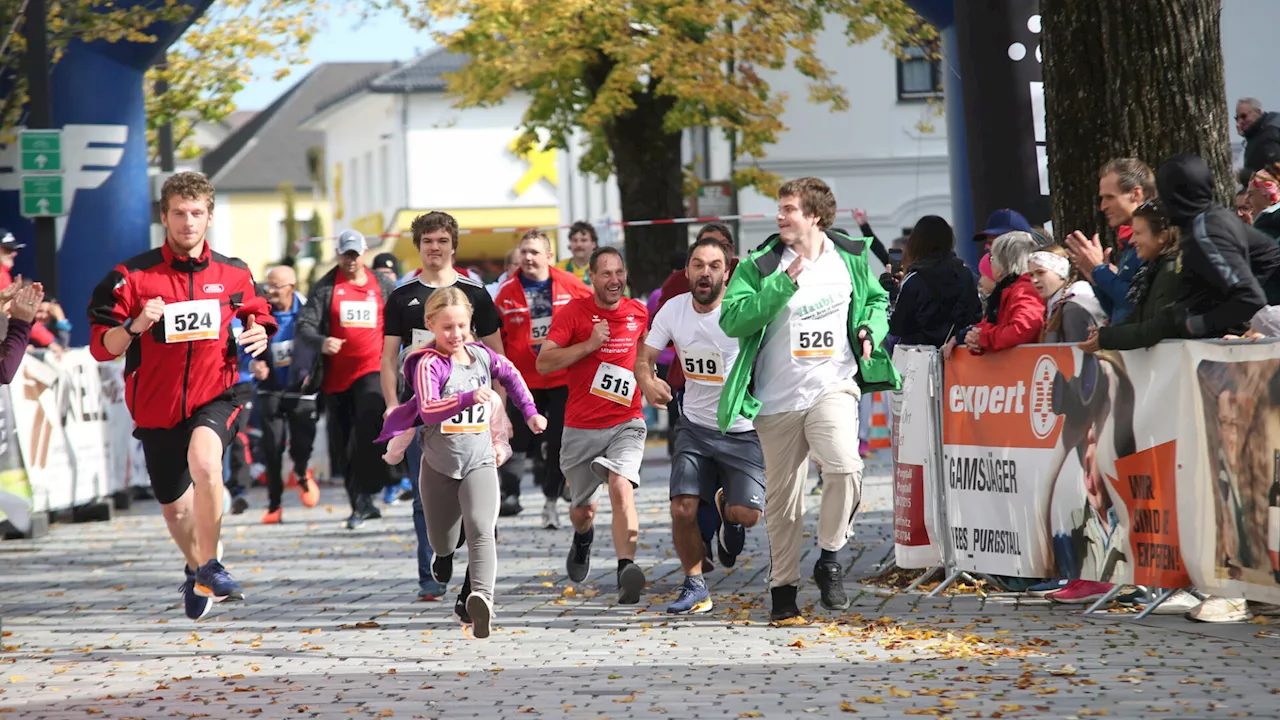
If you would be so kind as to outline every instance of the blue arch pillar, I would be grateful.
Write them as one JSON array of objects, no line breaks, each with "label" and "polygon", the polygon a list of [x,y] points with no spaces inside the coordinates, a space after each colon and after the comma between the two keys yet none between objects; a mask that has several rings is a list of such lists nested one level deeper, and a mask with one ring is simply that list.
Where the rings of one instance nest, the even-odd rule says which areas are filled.
[{"label": "blue arch pillar", "polygon": [[[162,59],[167,49],[213,0],[194,0],[186,23],[154,25],[145,31],[158,39],[152,43],[71,42],[51,73],[53,126],[63,130],[64,180],[64,202],[70,202],[70,214],[59,220],[58,276],[62,304],[73,324],[72,343],[79,345],[88,343],[87,306],[92,289],[113,265],[150,247],[151,210],[143,87],[145,70]],[[10,146],[0,153],[0,224],[28,246],[20,252],[14,271],[35,279],[33,223],[20,215],[16,150]],[[114,5],[120,9],[143,4],[142,0],[125,0]],[[0,77],[0,92],[7,92],[12,79]]]}]

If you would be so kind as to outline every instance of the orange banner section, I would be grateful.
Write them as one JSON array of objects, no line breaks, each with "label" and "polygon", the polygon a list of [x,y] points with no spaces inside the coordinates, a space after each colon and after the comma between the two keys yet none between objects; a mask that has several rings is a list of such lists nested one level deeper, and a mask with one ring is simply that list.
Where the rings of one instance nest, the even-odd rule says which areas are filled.
[{"label": "orange banner section", "polygon": [[1176,492],[1176,441],[1171,441],[1117,460],[1116,469],[1117,477],[1107,479],[1128,508],[1131,556],[1129,560],[1133,571],[1135,584],[1164,588],[1186,587],[1192,584],[1184,565],[1179,546]]},{"label": "orange banner section", "polygon": [[1024,346],[994,354],[977,356],[958,348],[945,368],[943,444],[1027,448],[1053,448],[1057,443],[1063,409],[1054,407],[1055,387],[1072,379],[1076,371],[1072,348],[1065,346]]}]

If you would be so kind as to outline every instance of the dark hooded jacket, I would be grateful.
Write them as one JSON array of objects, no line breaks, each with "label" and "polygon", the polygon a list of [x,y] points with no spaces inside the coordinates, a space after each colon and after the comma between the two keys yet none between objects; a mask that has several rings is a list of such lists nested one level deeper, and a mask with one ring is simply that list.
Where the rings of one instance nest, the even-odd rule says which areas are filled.
[{"label": "dark hooded jacket", "polygon": [[1268,112],[1261,115],[1257,121],[1244,132],[1245,143],[1244,166],[1251,173],[1255,173],[1274,162],[1280,161],[1280,113]]},{"label": "dark hooded jacket", "polygon": [[961,260],[952,254],[945,257],[932,257],[913,262],[901,284],[889,322],[890,334],[897,337],[902,344],[940,347],[950,338],[981,320],[982,308],[973,274]]},{"label": "dark hooded jacket", "polygon": [[1172,223],[1182,231],[1180,245],[1183,258],[1183,285],[1178,307],[1179,318],[1190,337],[1210,338],[1243,332],[1256,312],[1269,303],[1266,289],[1274,279],[1280,280],[1280,248],[1273,240],[1241,222],[1234,213],[1213,203],[1213,175],[1201,157],[1179,153],[1162,164],[1156,174],[1157,190]]}]

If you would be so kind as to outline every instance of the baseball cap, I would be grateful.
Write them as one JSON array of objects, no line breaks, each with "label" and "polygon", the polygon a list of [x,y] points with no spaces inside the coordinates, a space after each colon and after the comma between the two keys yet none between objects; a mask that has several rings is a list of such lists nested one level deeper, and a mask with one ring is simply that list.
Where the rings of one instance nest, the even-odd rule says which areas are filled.
[{"label": "baseball cap", "polygon": [[7,250],[16,250],[24,248],[26,244],[18,242],[11,232],[4,228],[0,228],[0,246]]},{"label": "baseball cap", "polygon": [[398,258],[394,254],[387,252],[376,255],[372,262],[372,269],[376,270],[385,268],[390,270],[398,277],[400,273]]},{"label": "baseball cap", "polygon": [[351,252],[364,253],[367,249],[367,245],[364,237],[360,232],[348,229],[343,231],[338,237],[337,244],[337,250],[338,254],[345,254]]},{"label": "baseball cap", "polygon": [[1025,217],[1015,210],[1005,208],[994,211],[988,218],[985,230],[980,231],[973,236],[974,242],[984,242],[989,239],[1009,232],[1018,231],[1033,233],[1032,229]]}]

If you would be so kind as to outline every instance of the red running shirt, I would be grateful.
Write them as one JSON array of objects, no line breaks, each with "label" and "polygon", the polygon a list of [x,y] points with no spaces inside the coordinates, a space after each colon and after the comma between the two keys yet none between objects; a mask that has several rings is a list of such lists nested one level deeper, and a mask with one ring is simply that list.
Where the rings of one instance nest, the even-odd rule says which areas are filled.
[{"label": "red running shirt", "polygon": [[594,295],[571,301],[553,320],[547,339],[562,348],[576,345],[588,339],[595,323],[602,319],[609,322],[610,338],[606,344],[567,369],[569,395],[566,407],[565,426],[582,429],[598,429],[614,427],[632,419],[641,419],[641,395],[637,388],[633,372],[639,345],[648,325],[648,314],[645,305],[634,299],[623,298],[616,309],[608,311],[597,306]]},{"label": "red running shirt", "polygon": [[365,285],[357,285],[341,272],[337,273],[330,307],[329,336],[346,340],[337,355],[327,356],[327,366],[321,390],[326,393],[344,392],[359,378],[367,374],[380,372],[383,341],[383,311],[385,302],[375,275],[365,268]]}]

